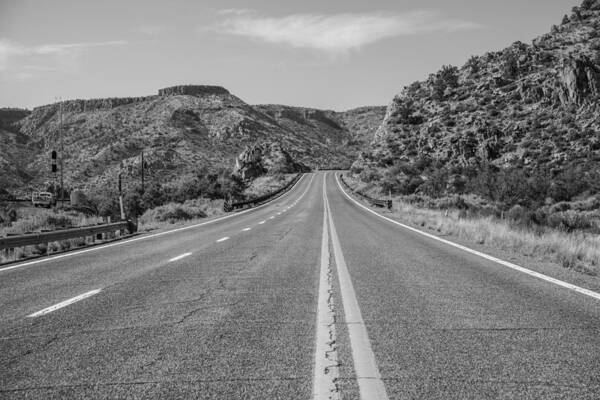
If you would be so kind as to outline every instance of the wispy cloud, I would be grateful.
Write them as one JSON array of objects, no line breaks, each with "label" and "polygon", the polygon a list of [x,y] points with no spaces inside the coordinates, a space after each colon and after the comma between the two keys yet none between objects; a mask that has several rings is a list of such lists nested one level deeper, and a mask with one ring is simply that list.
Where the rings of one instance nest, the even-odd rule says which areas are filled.
[{"label": "wispy cloud", "polygon": [[4,74],[4,79],[12,77],[19,80],[29,79],[35,77],[44,72],[61,70],[64,71],[71,71],[76,69],[80,56],[85,52],[93,48],[125,45],[128,42],[122,41],[88,42],[79,43],[45,44],[33,46],[26,46],[17,42],[7,39],[0,39],[0,73]]},{"label": "wispy cloud", "polygon": [[229,9],[219,12],[224,18],[214,27],[218,32],[245,37],[269,43],[290,45],[294,47],[315,49],[328,52],[343,53],[389,38],[435,32],[452,32],[481,28],[479,24],[467,21],[445,18],[435,11],[420,10],[404,13],[377,12],[373,13],[355,14],[350,13],[330,15],[308,14],[296,14],[280,17],[266,17],[247,10],[233,10]]}]

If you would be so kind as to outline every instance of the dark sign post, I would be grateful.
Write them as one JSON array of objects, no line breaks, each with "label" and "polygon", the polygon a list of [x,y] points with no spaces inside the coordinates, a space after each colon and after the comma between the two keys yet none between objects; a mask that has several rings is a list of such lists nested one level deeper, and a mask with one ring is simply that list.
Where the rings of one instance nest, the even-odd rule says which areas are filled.
[{"label": "dark sign post", "polygon": [[[55,197],[57,195],[56,182],[57,162],[57,152],[54,150],[52,150],[51,155],[51,170],[53,174],[53,193]],[[57,202],[55,200],[54,204],[54,208],[56,208],[56,206]]]}]

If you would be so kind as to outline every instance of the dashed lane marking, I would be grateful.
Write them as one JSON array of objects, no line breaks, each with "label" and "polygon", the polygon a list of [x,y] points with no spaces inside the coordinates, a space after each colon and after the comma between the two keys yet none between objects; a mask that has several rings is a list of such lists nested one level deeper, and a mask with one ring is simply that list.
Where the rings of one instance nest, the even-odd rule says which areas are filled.
[{"label": "dashed lane marking", "polygon": [[227,240],[230,238],[228,237],[223,237],[215,241],[218,243],[218,242],[222,242]]},{"label": "dashed lane marking", "polygon": [[182,254],[173,258],[169,259],[168,262],[172,262],[180,260],[192,254],[191,252],[187,252],[187,253]]},{"label": "dashed lane marking", "polygon": [[267,221],[264,220],[260,222],[257,224],[261,225],[265,223]]},{"label": "dashed lane marking", "polygon": [[[64,258],[108,248],[127,244],[178,232],[196,228],[245,214],[265,207],[277,200],[289,195],[298,184],[304,180],[305,175],[303,175],[292,187],[287,193],[262,205],[232,214],[201,223],[175,229],[125,240],[98,246],[87,249],[71,252],[37,260],[22,263],[14,265],[8,267],[0,268],[0,272],[11,270],[37,264]],[[311,183],[314,178],[314,174],[311,174],[311,178],[306,189],[300,197],[301,199],[310,187]]]},{"label": "dashed lane marking", "polygon": [[249,231],[252,229],[249,227],[242,229],[243,232]]},{"label": "dashed lane marking", "polygon": [[97,289],[82,294],[54,305],[29,315],[27,317],[33,318],[41,316],[52,312],[72,304],[92,296],[100,292],[102,289]]}]

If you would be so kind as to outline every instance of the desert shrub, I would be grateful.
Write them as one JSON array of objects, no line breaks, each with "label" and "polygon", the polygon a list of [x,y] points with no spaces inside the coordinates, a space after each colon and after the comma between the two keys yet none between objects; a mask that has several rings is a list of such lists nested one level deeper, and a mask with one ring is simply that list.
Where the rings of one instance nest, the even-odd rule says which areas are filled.
[{"label": "desert shrub", "polygon": [[479,58],[476,56],[471,56],[468,60],[466,64],[466,66],[471,74],[475,74],[479,72],[480,70],[480,65]]},{"label": "desert shrub", "polygon": [[552,214],[561,212],[566,211],[571,209],[571,204],[567,202],[558,202],[550,207],[549,209],[549,213]]},{"label": "desert shrub", "polygon": [[360,174],[359,176],[360,180],[366,183],[368,183],[376,181],[380,179],[380,175],[375,169],[369,168],[365,168]]},{"label": "desert shrub", "polygon": [[587,213],[576,212],[572,210],[554,213],[549,215],[547,221],[549,227],[561,230],[568,232],[572,232],[576,230],[588,230],[596,228],[596,226],[594,222]]},{"label": "desert shrub", "polygon": [[538,219],[536,218],[536,214],[530,210],[520,205],[515,205],[509,209],[506,214],[506,218],[513,224],[517,226],[524,227],[530,227],[538,223]]},{"label": "desert shrub", "polygon": [[166,222],[173,223],[179,221],[184,221],[196,218],[204,218],[207,216],[206,212],[198,206],[200,205],[189,202],[184,203],[169,203],[146,211],[141,218],[142,223],[155,222]]},{"label": "desert shrub", "polygon": [[459,83],[458,68],[454,66],[448,65],[443,67],[437,74],[430,76],[430,80],[432,87],[432,95],[434,99],[439,101],[443,100],[445,96],[445,92],[447,88],[454,88],[458,87]]},{"label": "desert shrub", "polygon": [[50,226],[53,227],[72,227],[73,223],[72,219],[65,215],[55,214],[50,214],[45,217],[44,225]]},{"label": "desert shrub", "polygon": [[584,0],[580,7],[582,11],[583,10],[596,10],[600,9],[600,3],[596,0]]},{"label": "desert shrub", "polygon": [[17,210],[9,206],[5,206],[7,207],[0,207],[0,226],[9,226],[14,222],[17,220]]}]

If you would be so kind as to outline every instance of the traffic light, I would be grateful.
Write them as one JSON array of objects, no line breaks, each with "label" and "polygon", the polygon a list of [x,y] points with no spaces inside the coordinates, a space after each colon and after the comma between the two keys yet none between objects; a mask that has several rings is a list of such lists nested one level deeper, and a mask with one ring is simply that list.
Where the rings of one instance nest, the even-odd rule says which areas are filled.
[{"label": "traffic light", "polygon": [[57,153],[54,149],[51,154],[51,160],[52,158],[51,165],[51,169],[53,173],[56,173],[57,171],[57,166],[56,161],[57,157]]}]

